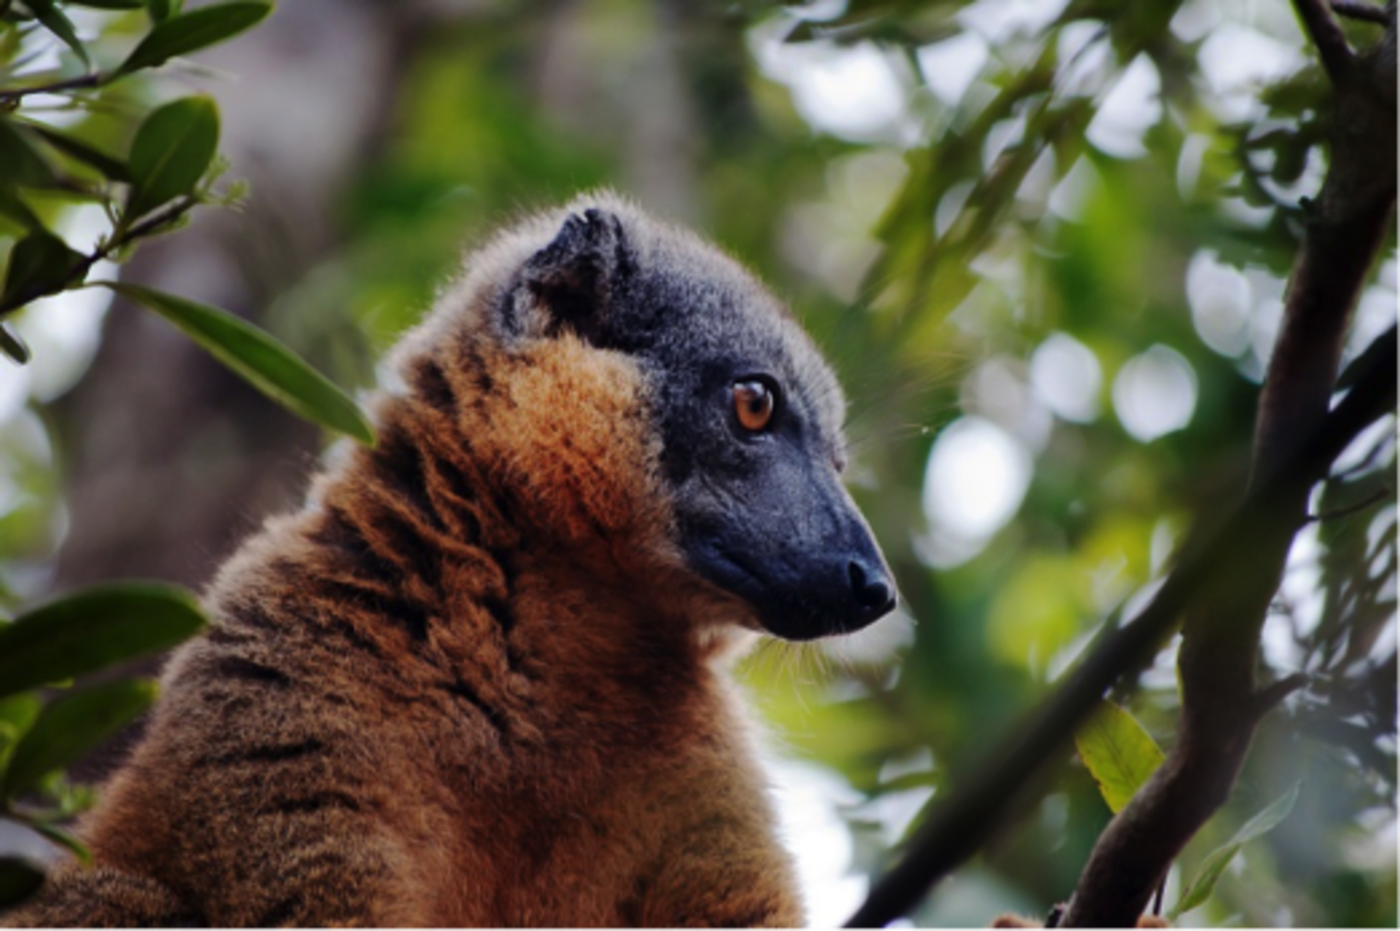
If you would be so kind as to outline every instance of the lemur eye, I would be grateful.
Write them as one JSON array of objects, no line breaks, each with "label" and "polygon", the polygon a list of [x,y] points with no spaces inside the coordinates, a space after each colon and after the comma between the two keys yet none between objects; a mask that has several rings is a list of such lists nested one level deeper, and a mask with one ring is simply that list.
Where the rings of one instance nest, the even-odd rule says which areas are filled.
[{"label": "lemur eye", "polygon": [[732,389],[736,413],[740,423],[747,431],[758,432],[764,430],[770,423],[776,407],[776,392],[766,381],[754,379],[735,382]]}]

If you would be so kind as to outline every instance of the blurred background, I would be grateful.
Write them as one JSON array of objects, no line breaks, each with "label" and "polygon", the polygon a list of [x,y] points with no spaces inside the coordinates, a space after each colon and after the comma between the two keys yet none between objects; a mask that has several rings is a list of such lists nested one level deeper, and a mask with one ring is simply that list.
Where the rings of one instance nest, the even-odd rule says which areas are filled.
[{"label": "blurred background", "polygon": [[[786,296],[839,370],[851,400],[852,486],[896,569],[902,612],[851,641],[805,648],[765,643],[740,669],[768,720],[776,792],[818,927],[842,923],[925,809],[1065,671],[1096,633],[1144,605],[1193,519],[1233,503],[1242,488],[1256,397],[1301,231],[1300,197],[1316,192],[1324,170],[1325,85],[1285,0],[851,0],[797,5],[636,0],[536,3],[478,0],[287,0],[262,27],[128,93],[144,102],[203,88],[220,101],[230,174],[253,184],[242,211],[203,210],[191,229],[143,248],[120,274],[253,317],[342,385],[369,390],[380,354],[427,309],[474,240],[524,211],[607,185],[714,238]],[[295,506],[328,438],[266,401],[157,318],[87,290],[31,306],[17,323],[37,358],[24,369],[0,360],[0,589],[9,608],[98,579],[147,576],[198,586],[269,513]],[[1362,435],[1315,497],[1317,520],[1299,535],[1264,637],[1269,670],[1313,674],[1313,685],[1266,721],[1230,804],[1186,850],[1166,893],[1256,811],[1302,780],[1299,805],[1276,831],[1244,848],[1210,902],[1182,918],[1183,924],[1396,925],[1396,589],[1395,418]],[[1043,801],[922,905],[917,925],[981,925],[1002,910],[1039,914],[1068,895],[1108,812],[1086,770],[1067,754]],[[1173,647],[1121,697],[1163,745],[1171,744],[1177,703]],[[1394,233],[1357,313],[1348,359],[1396,319]],[[72,245],[90,246],[95,208],[61,206],[61,228]],[[122,17],[74,10],[73,19],[97,41],[121,42]],[[95,112],[75,131],[118,151],[120,123]],[[1353,36],[1363,46],[1379,31],[1361,23]]]}]

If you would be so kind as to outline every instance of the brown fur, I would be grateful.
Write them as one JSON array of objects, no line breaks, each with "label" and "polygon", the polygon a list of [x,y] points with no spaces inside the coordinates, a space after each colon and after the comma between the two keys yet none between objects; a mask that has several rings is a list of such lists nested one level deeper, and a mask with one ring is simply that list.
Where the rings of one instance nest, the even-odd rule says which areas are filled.
[{"label": "brown fur", "polygon": [[675,550],[642,378],[629,356],[593,348],[568,332],[508,351],[480,325],[489,284],[539,236],[533,228],[484,252],[475,274],[398,356],[405,390],[377,402],[378,447],[353,450],[315,484],[307,510],[270,522],[223,570],[207,598],[215,626],[173,659],[149,733],[82,831],[100,868],[61,867],[36,901],[6,919],[21,925],[368,925],[393,926],[798,925],[803,919],[788,858],[779,846],[747,722],[717,659],[742,626],[754,626],[743,603],[688,573]]}]

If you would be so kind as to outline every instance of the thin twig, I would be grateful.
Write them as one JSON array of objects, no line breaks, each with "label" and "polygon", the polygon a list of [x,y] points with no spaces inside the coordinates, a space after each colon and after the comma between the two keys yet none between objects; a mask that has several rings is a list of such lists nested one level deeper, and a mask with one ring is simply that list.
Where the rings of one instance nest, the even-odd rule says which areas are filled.
[{"label": "thin twig", "polygon": [[57,294],[81,284],[93,266],[142,238],[158,233],[165,227],[179,221],[187,212],[200,203],[199,199],[193,196],[185,196],[173,202],[165,208],[152,214],[125,230],[117,232],[111,239],[98,245],[95,249],[73,265],[57,287],[38,285],[27,288],[0,304],[0,318],[40,298]]},{"label": "thin twig", "polygon": [[26,97],[42,94],[60,93],[73,90],[97,88],[110,78],[109,76],[94,72],[75,78],[35,86],[0,90],[0,105],[14,104]]},{"label": "thin twig", "polygon": [[1388,21],[1388,15],[1384,7],[1380,7],[1358,0],[1332,0],[1331,5],[1333,12],[1342,17],[1385,25]]},{"label": "thin twig", "polygon": [[1321,61],[1333,84],[1338,87],[1348,81],[1355,67],[1356,56],[1349,44],[1339,24],[1328,7],[1326,0],[1293,0],[1295,8],[1306,30],[1316,47]]},{"label": "thin twig", "polygon": [[1393,493],[1393,488],[1383,487],[1360,501],[1353,504],[1308,516],[1307,521],[1311,523],[1333,520],[1360,512],[1390,498]]}]

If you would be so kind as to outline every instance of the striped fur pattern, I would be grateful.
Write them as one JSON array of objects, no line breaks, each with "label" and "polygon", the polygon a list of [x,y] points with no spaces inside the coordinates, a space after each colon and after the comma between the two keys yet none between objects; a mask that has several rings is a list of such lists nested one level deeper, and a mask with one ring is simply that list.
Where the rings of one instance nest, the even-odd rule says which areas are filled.
[{"label": "striped fur pattern", "polygon": [[[797,925],[803,917],[790,866],[778,843],[748,722],[724,673],[724,659],[758,622],[745,600],[696,576],[678,546],[675,493],[664,475],[654,376],[626,352],[591,344],[583,327],[551,328],[547,308],[525,308],[541,319],[499,323],[502,300],[566,215],[558,213],[524,223],[469,260],[469,274],[395,356],[401,386],[376,401],[379,445],[349,450],[315,482],[305,510],[272,520],[226,565],[208,595],[213,629],[174,656],[148,733],[83,829],[98,866],[61,868],[35,902],[7,919],[20,925],[437,926]],[[794,325],[750,279],[714,250],[605,195],[633,243],[652,238],[651,254],[695,252],[693,263],[754,289],[762,325],[795,341],[802,366],[821,366]]]}]

